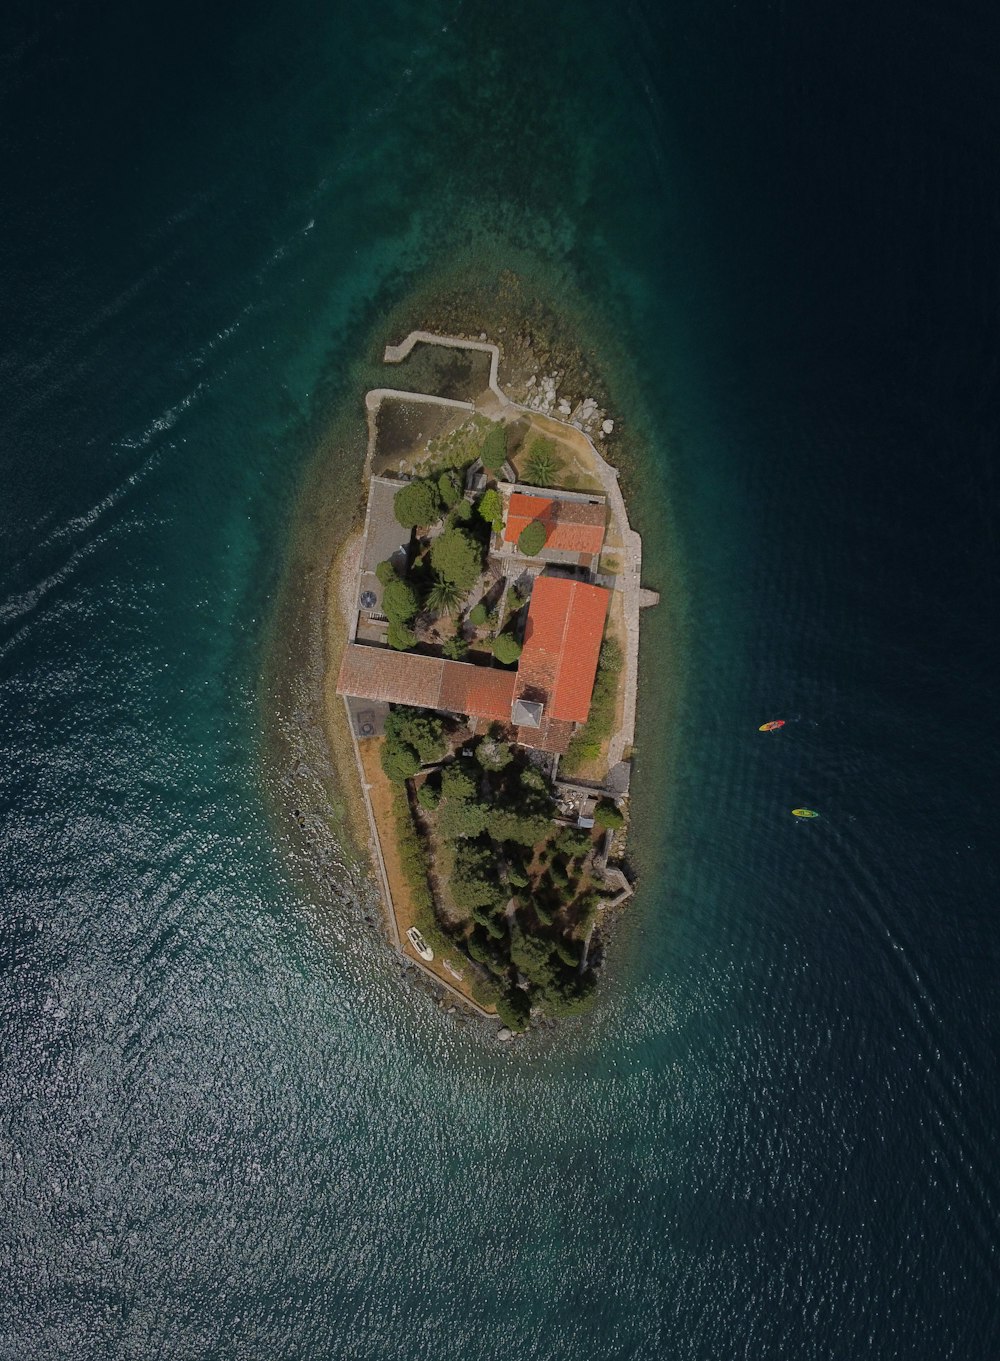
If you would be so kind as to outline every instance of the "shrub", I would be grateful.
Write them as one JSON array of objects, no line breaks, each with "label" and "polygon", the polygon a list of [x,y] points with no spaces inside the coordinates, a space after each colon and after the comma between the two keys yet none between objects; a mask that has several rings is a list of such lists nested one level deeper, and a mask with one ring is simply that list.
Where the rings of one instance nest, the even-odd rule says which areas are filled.
[{"label": "shrub", "polygon": [[460,660],[464,658],[468,651],[468,643],[457,633],[445,641],[442,648],[443,655],[452,660]]},{"label": "shrub", "polygon": [[501,989],[493,979],[475,976],[469,980],[469,989],[474,999],[483,1007],[495,1006],[501,995]]},{"label": "shrub", "polygon": [[396,650],[405,651],[415,646],[417,639],[416,634],[408,628],[406,624],[395,621],[390,621],[387,632],[387,640],[390,647]]},{"label": "shrub", "polygon": [[425,780],[417,792],[417,800],[421,807],[428,811],[432,811],[438,807],[441,797],[439,789]]},{"label": "shrub", "polygon": [[457,528],[448,528],[435,539],[430,550],[431,563],[436,573],[463,591],[468,591],[480,575],[482,561],[480,548],[469,534]]},{"label": "shrub", "polygon": [[384,560],[378,564],[375,570],[375,574],[378,580],[383,587],[387,587],[390,583],[399,579],[397,572],[390,560]]},{"label": "shrub", "polygon": [[451,514],[451,519],[457,523],[463,523],[471,520],[473,513],[472,507],[468,501],[462,498],[455,506]]},{"label": "shrub", "polygon": [[517,661],[521,654],[522,650],[521,646],[511,634],[501,634],[495,640],[492,648],[494,657],[503,665],[509,665]]},{"label": "shrub", "polygon": [[417,613],[418,602],[412,587],[407,583],[397,578],[384,587],[382,602],[383,612],[391,622],[405,624]]},{"label": "shrub", "polygon": [[620,809],[609,799],[602,799],[596,808],[594,815],[595,823],[600,827],[611,830],[616,830],[624,826],[624,816]]},{"label": "shrub", "polygon": [[451,471],[445,471],[440,474],[437,481],[437,489],[440,500],[445,510],[451,510],[462,497],[462,490],[460,482],[456,474]]},{"label": "shrub", "polygon": [[487,434],[480,451],[480,457],[485,468],[493,474],[498,474],[507,458],[507,434],[506,427],[501,423],[494,423]]},{"label": "shrub", "polygon": [[523,606],[525,601],[515,587],[511,586],[508,591],[506,598],[507,607],[512,614],[517,613]]},{"label": "shrub", "polygon": [[477,505],[477,511],[480,517],[491,524],[494,530],[498,531],[502,524],[502,516],[503,510],[501,497],[495,489],[490,488],[484,492]]},{"label": "shrub", "polygon": [[481,601],[469,612],[468,619],[471,624],[477,628],[482,627],[486,622],[488,617],[486,607]]},{"label": "shrub", "polygon": [[394,498],[394,511],[397,521],[406,528],[432,524],[440,518],[441,504],[435,484],[426,480],[415,480],[400,488]]},{"label": "shrub", "polygon": [[518,550],[528,557],[534,557],[543,549],[547,536],[544,524],[539,520],[533,520],[521,532],[518,539]]}]

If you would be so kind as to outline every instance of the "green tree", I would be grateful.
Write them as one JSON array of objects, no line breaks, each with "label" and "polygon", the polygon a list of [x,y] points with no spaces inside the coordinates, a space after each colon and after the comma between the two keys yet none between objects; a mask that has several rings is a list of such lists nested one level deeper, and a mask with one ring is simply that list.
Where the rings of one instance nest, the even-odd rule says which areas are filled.
[{"label": "green tree", "polygon": [[463,591],[469,591],[481,573],[481,549],[469,534],[457,528],[448,528],[433,541],[430,552],[432,566],[437,574]]},{"label": "green tree", "polygon": [[417,800],[421,807],[431,812],[438,807],[441,798],[440,791],[432,784],[425,780],[417,792]]},{"label": "green tree", "polygon": [[496,423],[491,426],[481,447],[480,456],[485,468],[494,475],[498,474],[507,458],[507,429],[502,423]]},{"label": "green tree", "polygon": [[531,1005],[530,999],[525,991],[519,988],[513,988],[497,997],[495,1004],[498,1019],[511,1030],[520,1032],[526,1029],[530,1017]]},{"label": "green tree", "polygon": [[437,482],[437,489],[440,500],[445,510],[451,510],[457,503],[462,495],[462,489],[458,478],[454,471],[446,470],[439,475]]},{"label": "green tree", "polygon": [[546,528],[542,521],[536,519],[530,522],[521,532],[518,538],[518,550],[528,557],[534,557],[543,549],[547,538]]},{"label": "green tree", "polygon": [[513,758],[509,744],[491,739],[483,739],[476,749],[475,755],[480,765],[486,770],[498,772],[506,768],[511,762]]},{"label": "green tree", "polygon": [[405,742],[414,748],[423,763],[439,760],[447,748],[444,722],[439,716],[429,711],[408,706],[399,706],[391,710],[385,721],[384,729],[387,739]]},{"label": "green tree", "polygon": [[405,527],[410,528],[436,523],[441,513],[441,504],[435,484],[428,480],[414,480],[401,487],[394,497],[394,511],[397,521]]},{"label": "green tree", "polygon": [[441,576],[437,576],[427,596],[427,607],[436,614],[445,614],[450,616],[454,614],[463,597],[463,592],[455,583],[447,580]]},{"label": "green tree", "polygon": [[572,969],[578,968],[580,961],[580,951],[569,942],[557,939],[554,943],[554,951],[563,964]]},{"label": "green tree", "polygon": [[455,506],[451,514],[451,520],[455,523],[462,523],[470,521],[473,516],[473,510],[471,504],[463,497]]},{"label": "green tree", "polygon": [[414,647],[417,641],[416,634],[404,624],[391,619],[387,631],[387,640],[390,647],[396,650],[404,651]]},{"label": "green tree", "polygon": [[391,781],[402,783],[413,776],[419,768],[420,763],[416,751],[408,744],[394,740],[385,740],[380,751],[380,761],[384,772]]},{"label": "green tree", "polygon": [[514,663],[520,657],[522,650],[521,646],[511,634],[500,634],[493,643],[493,655],[501,664],[506,665]]},{"label": "green tree", "polygon": [[548,784],[543,774],[534,766],[528,765],[520,772],[519,779],[521,784],[526,790],[548,793]]},{"label": "green tree", "polygon": [[442,801],[439,811],[439,826],[442,837],[449,842],[479,837],[487,826],[489,811],[487,806],[472,801],[466,802],[450,798]]},{"label": "green tree", "polygon": [[491,488],[484,492],[477,505],[477,512],[481,518],[491,524],[496,533],[502,526],[503,505],[501,497],[495,489]]},{"label": "green tree", "polygon": [[443,656],[452,660],[462,660],[468,652],[468,644],[460,634],[456,633],[445,641],[442,647]]},{"label": "green tree", "polygon": [[624,826],[624,816],[620,809],[609,799],[602,799],[595,809],[594,818],[596,824],[604,829],[616,830]]},{"label": "green tree", "polygon": [[442,774],[442,794],[447,799],[455,799],[461,801],[467,801],[475,797],[476,791],[476,781],[473,775],[460,762],[453,762],[444,767]]},{"label": "green tree", "polygon": [[378,564],[375,570],[375,574],[378,580],[383,587],[387,587],[390,583],[399,579],[397,571],[390,560],[384,560]]},{"label": "green tree", "polygon": [[532,442],[524,467],[524,476],[526,480],[537,485],[547,486],[551,484],[564,464],[557,456],[554,443],[549,439],[538,438]]},{"label": "green tree", "polygon": [[550,819],[543,813],[530,813],[509,807],[491,809],[489,813],[488,826],[491,836],[497,841],[509,841],[524,846],[534,846],[545,837],[550,828]]},{"label": "green tree", "polygon": [[469,623],[478,628],[482,627],[487,622],[488,614],[485,606],[481,601],[469,612],[468,619]]},{"label": "green tree", "polygon": [[382,604],[383,612],[389,620],[401,624],[406,624],[417,613],[418,603],[415,593],[409,584],[399,579],[394,579],[383,590]]}]

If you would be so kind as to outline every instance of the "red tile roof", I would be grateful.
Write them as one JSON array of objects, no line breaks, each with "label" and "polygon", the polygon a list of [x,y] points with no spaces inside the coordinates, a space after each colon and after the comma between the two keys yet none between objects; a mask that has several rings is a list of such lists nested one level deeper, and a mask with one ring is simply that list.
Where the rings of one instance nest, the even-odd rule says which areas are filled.
[{"label": "red tile roof", "polygon": [[580,554],[599,554],[603,546],[606,514],[604,503],[563,500],[557,497],[549,497],[518,492],[512,492],[509,498],[503,538],[508,542],[516,542],[524,528],[535,520],[540,520],[546,527],[545,548]]},{"label": "red tile roof", "polygon": [[441,686],[443,659],[399,652],[388,648],[349,643],[345,650],[337,685],[338,693],[369,699],[429,708],[436,708]]},{"label": "red tile roof", "polygon": [[562,754],[567,750],[575,726],[571,722],[544,718],[538,729],[523,727],[517,729],[517,741],[524,746],[529,748]]},{"label": "red tile roof", "polygon": [[482,718],[510,721],[516,677],[515,672],[453,661],[445,661],[438,707],[454,712]]},{"label": "red tile roof", "polygon": [[523,649],[518,668],[514,697],[543,698],[547,719],[583,722],[587,719],[610,596],[606,589],[583,582],[561,578],[541,576],[534,582],[528,613]]},{"label": "red tile roof", "polygon": [[369,699],[465,714],[477,717],[509,721],[517,673],[380,647],[351,643],[346,648],[337,684],[338,693]]}]

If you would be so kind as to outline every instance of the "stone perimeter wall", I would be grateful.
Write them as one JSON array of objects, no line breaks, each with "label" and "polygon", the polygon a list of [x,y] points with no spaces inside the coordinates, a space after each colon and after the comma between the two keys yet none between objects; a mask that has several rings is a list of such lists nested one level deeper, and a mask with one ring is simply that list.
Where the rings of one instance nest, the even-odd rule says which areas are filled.
[{"label": "stone perimeter wall", "polygon": [[[620,588],[623,592],[626,641],[624,664],[625,693],[621,725],[609,742],[609,769],[619,765],[634,742],[638,675],[639,609],[658,604],[658,593],[641,587],[642,537],[630,526],[616,468],[606,461],[583,428],[546,411],[545,417],[564,427],[569,438],[585,442],[623,546]],[[428,969],[400,936],[377,826],[350,711],[344,699],[381,888],[387,905],[393,945],[408,963],[416,965],[437,987],[470,1010],[490,1020],[497,1018]],[[536,408],[512,401],[498,385],[499,347],[491,342],[470,340],[414,330],[398,345],[385,346],[384,363],[401,363],[418,343],[481,351],[490,354],[489,390],[496,408],[486,413],[499,420],[509,411],[523,412],[530,417],[540,414]],[[367,481],[373,466],[379,408],[385,397],[420,402],[473,413],[478,409],[474,403],[392,388],[375,388],[365,395],[369,434],[364,473]],[[614,902],[616,907],[631,891],[630,887]]]}]

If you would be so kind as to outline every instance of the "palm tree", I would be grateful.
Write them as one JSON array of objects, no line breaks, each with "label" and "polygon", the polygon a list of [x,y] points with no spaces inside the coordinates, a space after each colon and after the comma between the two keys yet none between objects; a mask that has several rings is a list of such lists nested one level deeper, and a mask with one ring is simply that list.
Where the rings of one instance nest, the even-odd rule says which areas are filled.
[{"label": "palm tree", "polygon": [[435,614],[446,614],[452,617],[465,594],[456,584],[438,575],[427,596],[427,606]]},{"label": "palm tree", "polygon": [[536,439],[531,446],[525,465],[525,471],[529,480],[537,485],[546,486],[552,483],[563,462],[557,457],[553,443],[546,439]]}]

